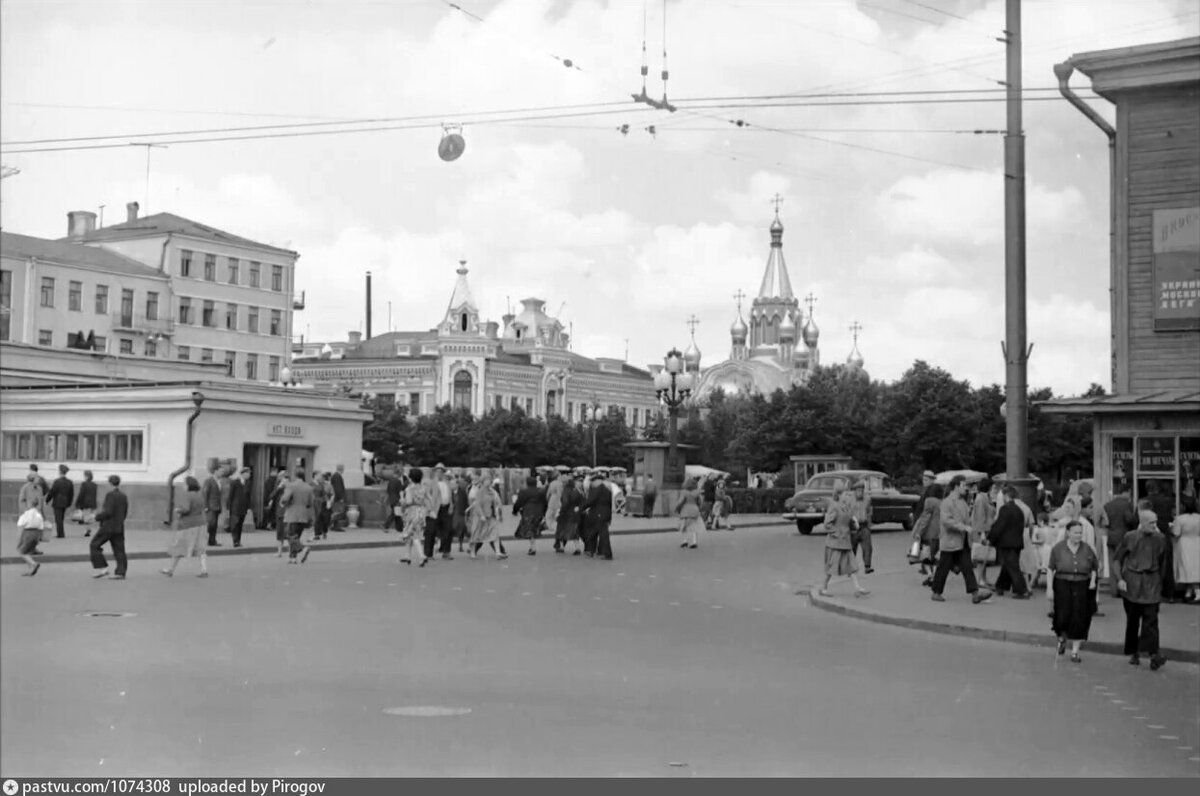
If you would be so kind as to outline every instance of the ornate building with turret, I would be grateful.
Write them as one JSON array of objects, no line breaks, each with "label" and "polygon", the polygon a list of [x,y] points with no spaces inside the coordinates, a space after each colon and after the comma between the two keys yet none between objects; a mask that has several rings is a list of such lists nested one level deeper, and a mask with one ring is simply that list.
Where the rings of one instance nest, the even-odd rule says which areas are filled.
[{"label": "ornate building with turret", "polygon": [[794,294],[784,257],[782,243],[784,229],[776,208],[776,217],[770,226],[770,248],[765,271],[758,292],[750,307],[748,324],[743,317],[742,302],[744,295],[739,290],[736,319],[730,328],[731,346],[729,358],[708,368],[701,368],[700,353],[692,343],[685,355],[689,370],[700,373],[695,397],[701,402],[717,388],[728,394],[770,393],[777,389],[787,389],[793,385],[803,384],[820,361],[819,348],[819,330],[813,317],[814,295],[806,297],[807,310],[801,309],[799,299]]},{"label": "ornate building with turret", "polygon": [[601,412],[622,414],[630,427],[645,428],[658,413],[659,407],[650,373],[618,359],[585,357],[570,350],[570,337],[561,321],[546,314],[544,299],[532,297],[521,300],[521,312],[504,314],[501,323],[482,320],[470,288],[466,263],[462,260],[446,310],[435,327],[426,331],[391,332],[365,339],[353,331],[346,342],[309,342],[296,345],[290,374],[307,384],[372,395],[407,406],[411,417],[431,413],[443,405],[466,408],[479,417],[494,408],[517,409],[535,417],[561,416],[569,422],[581,422],[587,406],[598,406]]}]

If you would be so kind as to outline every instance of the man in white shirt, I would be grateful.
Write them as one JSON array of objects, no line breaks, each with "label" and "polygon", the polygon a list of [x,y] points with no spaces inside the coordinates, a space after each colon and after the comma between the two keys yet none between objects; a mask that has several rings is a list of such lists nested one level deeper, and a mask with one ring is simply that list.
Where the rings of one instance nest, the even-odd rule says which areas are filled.
[{"label": "man in white shirt", "polygon": [[[439,463],[434,469],[433,474],[432,485],[436,495],[437,504],[435,518],[435,531],[439,546],[438,551],[444,560],[452,560],[451,551],[453,530],[452,525],[452,492],[451,485],[447,478],[445,466]],[[432,539],[427,536],[426,555],[432,558]]]}]

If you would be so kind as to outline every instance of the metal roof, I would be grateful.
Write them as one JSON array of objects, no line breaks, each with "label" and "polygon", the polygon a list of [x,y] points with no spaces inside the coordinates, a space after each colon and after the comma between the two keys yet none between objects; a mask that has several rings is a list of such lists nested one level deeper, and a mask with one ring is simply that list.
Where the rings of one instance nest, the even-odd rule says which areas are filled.
[{"label": "metal roof", "polygon": [[167,279],[166,275],[156,269],[131,258],[99,247],[83,245],[77,242],[58,241],[7,232],[0,232],[0,256],[21,259],[31,258],[63,265],[91,269],[97,269],[129,275]]},{"label": "metal roof", "polygon": [[1046,401],[1039,401],[1035,404],[1050,413],[1063,414],[1096,414],[1162,412],[1200,412],[1200,390],[1183,388],[1140,393],[1129,393],[1114,395],[1057,399]]},{"label": "metal roof", "polygon": [[142,237],[148,237],[173,233],[235,245],[259,249],[292,256],[298,256],[297,252],[244,238],[192,220],[169,213],[164,212],[94,230],[77,239],[87,242],[100,242],[108,240],[119,240]]}]

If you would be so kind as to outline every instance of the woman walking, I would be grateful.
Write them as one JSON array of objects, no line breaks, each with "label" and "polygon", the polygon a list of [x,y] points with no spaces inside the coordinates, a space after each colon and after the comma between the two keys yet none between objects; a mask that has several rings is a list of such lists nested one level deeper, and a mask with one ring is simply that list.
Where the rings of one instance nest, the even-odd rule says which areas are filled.
[{"label": "woman walking", "polygon": [[1200,596],[1196,593],[1200,583],[1200,514],[1197,510],[1197,499],[1189,495],[1184,494],[1181,499],[1182,510],[1171,526],[1172,534],[1175,538],[1174,545],[1174,576],[1176,585],[1185,589],[1184,603],[1200,604]]},{"label": "woman walking", "polygon": [[[36,482],[36,475],[32,472],[27,475],[27,482],[20,491],[19,503],[21,510],[17,523],[20,533],[18,544],[18,553],[29,567],[24,576],[35,576],[41,567],[32,556],[38,554],[37,545],[41,538],[45,519],[40,506],[34,505],[36,493],[41,492]],[[33,488],[27,491],[28,486]]]},{"label": "woman walking", "polygon": [[408,548],[398,561],[410,566],[414,555],[419,556],[421,568],[426,565],[423,544],[427,513],[427,492],[422,486],[423,474],[419,468],[414,467],[409,470],[407,485],[401,495],[398,506],[401,512],[401,526],[399,544]]},{"label": "woman walking", "polygon": [[940,484],[933,483],[927,487],[923,496],[922,510],[913,527],[912,538],[928,549],[928,556],[921,560],[920,574],[926,576],[921,585],[932,586],[933,565],[938,558],[940,531],[940,506],[945,492]]},{"label": "woman walking", "polygon": [[478,480],[473,492],[468,513],[471,532],[469,556],[473,559],[478,558],[478,554],[484,543],[489,544],[498,561],[508,557],[499,536],[499,524],[500,498],[499,493],[489,482],[489,478],[486,474]]},{"label": "woman walking", "polygon": [[[972,487],[973,496],[970,515],[972,530],[970,534],[970,541],[973,552],[977,544],[988,545],[988,535],[998,512],[996,501],[1000,486],[994,485],[987,478]],[[981,585],[990,586],[986,579],[987,560],[977,562],[977,580]]]},{"label": "woman walking", "polygon": [[853,584],[855,596],[866,596],[871,592],[861,586],[856,576],[857,566],[852,548],[851,535],[855,521],[852,515],[847,492],[840,486],[835,488],[833,497],[826,512],[824,523],[827,533],[825,544],[825,575],[824,582],[818,593],[823,596],[833,596],[827,589],[833,576],[849,576]]},{"label": "woman walking", "polygon": [[683,491],[674,508],[675,513],[679,516],[679,530],[683,539],[680,548],[698,549],[698,530],[705,527],[701,508],[702,498],[695,478],[689,478],[683,486]]},{"label": "woman walking", "polygon": [[1077,664],[1081,659],[1079,653],[1082,642],[1087,640],[1094,611],[1094,604],[1089,593],[1095,586],[1099,571],[1099,560],[1094,549],[1083,540],[1083,526],[1078,520],[1071,520],[1065,528],[1066,538],[1054,545],[1051,551],[1048,566],[1047,596],[1053,603],[1052,629],[1058,639],[1057,650],[1059,655],[1064,654],[1068,640],[1071,646],[1071,660]]},{"label": "woman walking", "polygon": [[714,495],[714,503],[712,512],[713,524],[713,530],[719,529],[723,519],[726,527],[729,531],[733,531],[734,527],[729,517],[731,513],[730,507],[732,502],[727,493],[726,483],[724,478],[720,478],[717,483]]},{"label": "woman walking", "polygon": [[546,491],[538,485],[537,477],[529,476],[526,480],[526,485],[518,494],[513,506],[513,514],[520,514],[520,519],[516,533],[516,538],[529,540],[528,556],[536,555],[536,540],[540,535],[547,507]]},{"label": "woman walking", "polygon": [[78,489],[74,505],[74,509],[80,512],[80,520],[87,528],[84,536],[89,537],[92,531],[91,526],[95,519],[95,514],[98,507],[97,488],[92,471],[83,470],[83,480]]},{"label": "woman walking", "polygon": [[176,536],[168,551],[171,561],[170,566],[159,571],[163,574],[171,578],[182,558],[198,555],[200,571],[196,577],[208,578],[206,550],[206,527],[205,504],[201,494],[201,485],[195,477],[188,475],[185,479],[185,490],[175,507],[173,520]]},{"label": "woman walking", "polygon": [[561,479],[563,484],[559,498],[559,505],[556,522],[555,547],[556,552],[564,553],[568,542],[575,541],[574,555],[582,555],[582,538],[580,532],[580,511],[584,497],[580,487],[582,483],[582,477],[573,477],[568,473],[564,473]]}]

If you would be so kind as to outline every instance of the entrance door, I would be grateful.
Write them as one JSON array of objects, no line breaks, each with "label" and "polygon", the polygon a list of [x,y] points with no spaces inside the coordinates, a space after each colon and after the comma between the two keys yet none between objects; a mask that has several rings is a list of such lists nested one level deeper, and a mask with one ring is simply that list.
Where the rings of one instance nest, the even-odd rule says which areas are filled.
[{"label": "entrance door", "polygon": [[268,481],[275,472],[282,468],[289,476],[299,467],[305,470],[306,478],[311,478],[312,472],[311,468],[315,455],[315,448],[278,445],[244,444],[242,462],[252,468],[251,493],[251,504],[254,514],[260,525],[262,524],[263,511],[269,495],[266,491]]}]

